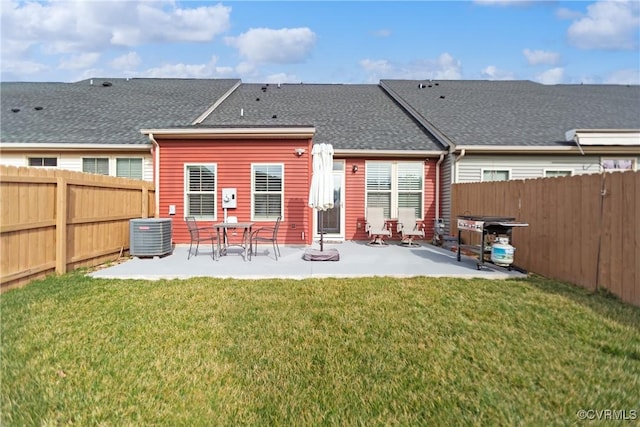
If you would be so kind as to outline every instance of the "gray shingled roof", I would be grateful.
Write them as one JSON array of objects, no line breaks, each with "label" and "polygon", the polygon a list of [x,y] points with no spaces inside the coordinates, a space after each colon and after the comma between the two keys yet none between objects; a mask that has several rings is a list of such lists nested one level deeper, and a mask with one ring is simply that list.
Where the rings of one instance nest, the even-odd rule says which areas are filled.
[{"label": "gray shingled roof", "polygon": [[[384,80],[380,83],[389,88],[413,107],[456,145],[538,146],[574,145],[565,141],[565,132],[572,129],[640,129],[640,86],[610,85],[544,85],[528,81],[430,81]],[[426,87],[419,88],[420,83]]]},{"label": "gray shingled roof", "polygon": [[[93,78],[93,86],[90,79],[74,83],[38,83],[6,82],[0,83],[1,113],[0,140],[4,143],[54,143],[149,144],[148,139],[139,132],[142,128],[165,127],[186,125],[192,122],[235,84],[239,79],[107,79]],[[102,82],[110,82],[112,86],[104,87]],[[11,112],[18,107],[19,112]],[[34,109],[42,106],[41,110]]]},{"label": "gray shingled roof", "polygon": [[242,84],[203,122],[202,126],[222,125],[233,126],[297,126],[301,125],[314,126],[316,130],[315,143],[330,143],[337,149],[394,150],[415,150],[438,151],[444,149],[433,136],[424,130],[377,85],[309,84]]}]

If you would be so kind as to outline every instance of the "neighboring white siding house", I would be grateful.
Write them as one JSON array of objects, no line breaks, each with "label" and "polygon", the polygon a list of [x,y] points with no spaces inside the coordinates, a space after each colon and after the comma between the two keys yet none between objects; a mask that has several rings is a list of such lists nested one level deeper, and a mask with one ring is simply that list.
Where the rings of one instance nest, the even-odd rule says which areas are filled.
[{"label": "neighboring white siding house", "polygon": [[0,149],[0,164],[11,166],[36,166],[53,167],[80,172],[94,173],[153,181],[153,160],[148,149],[144,152],[119,153],[99,152],[87,152],[83,153],[60,151],[56,152],[28,151],[13,152]]}]

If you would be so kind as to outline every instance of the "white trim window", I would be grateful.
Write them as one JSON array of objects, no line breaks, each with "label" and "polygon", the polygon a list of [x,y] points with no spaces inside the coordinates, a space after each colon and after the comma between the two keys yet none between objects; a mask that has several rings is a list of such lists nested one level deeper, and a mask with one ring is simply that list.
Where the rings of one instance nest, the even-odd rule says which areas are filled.
[{"label": "white trim window", "polygon": [[482,169],[482,182],[501,181],[508,181],[510,178],[510,170],[504,169]]},{"label": "white trim window", "polygon": [[284,164],[252,164],[251,188],[252,200],[252,220],[257,221],[275,221],[279,216],[283,216],[284,206]]},{"label": "white trim window", "polygon": [[217,164],[185,164],[185,199],[184,206],[185,216],[193,216],[197,219],[206,220],[215,220],[217,216],[216,206]]},{"label": "white trim window", "polygon": [[569,169],[545,169],[544,172],[544,177],[562,177],[571,176],[573,175],[573,171]]},{"label": "white trim window", "polygon": [[625,171],[629,170],[633,171],[636,170],[636,158],[602,158],[601,162],[602,164],[602,168],[606,171],[612,172],[613,171]]},{"label": "white trim window", "polygon": [[424,167],[422,162],[366,161],[366,207],[383,207],[385,218],[397,218],[399,207],[415,207],[417,218],[422,218],[424,201]]},{"label": "white trim window", "polygon": [[116,176],[134,179],[142,179],[143,175],[143,163],[142,158],[116,158]]},{"label": "white trim window", "polygon": [[109,175],[109,158],[82,158],[82,170],[84,173],[88,173],[105,175]]},{"label": "white trim window", "polygon": [[57,157],[29,157],[28,160],[28,166],[33,167],[57,167]]}]

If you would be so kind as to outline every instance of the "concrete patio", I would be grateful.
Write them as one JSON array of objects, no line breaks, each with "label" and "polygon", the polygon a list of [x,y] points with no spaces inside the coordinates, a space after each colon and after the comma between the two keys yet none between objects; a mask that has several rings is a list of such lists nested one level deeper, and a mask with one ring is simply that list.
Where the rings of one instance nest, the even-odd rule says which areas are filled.
[{"label": "concrete patio", "polygon": [[[194,277],[203,277],[253,279],[278,278],[297,279],[335,277],[365,277],[376,276],[405,277],[420,276],[500,279],[526,277],[523,273],[487,264],[479,271],[476,267],[476,259],[464,255],[459,263],[455,253],[426,243],[418,247],[405,247],[394,241],[383,247],[372,247],[363,242],[348,241],[343,243],[325,243],[324,249],[335,248],[339,251],[340,261],[307,261],[302,258],[307,246],[281,246],[281,255],[276,262],[271,245],[262,245],[258,247],[258,254],[253,256],[251,260],[245,260],[241,249],[230,247],[228,255],[220,257],[216,262],[212,259],[210,247],[201,245],[198,256],[193,256],[187,261],[188,245],[176,245],[172,254],[163,257],[145,258],[132,258],[94,272],[89,275],[98,278],[137,279],[184,279]],[[315,244],[310,248],[319,249],[319,245]]]}]

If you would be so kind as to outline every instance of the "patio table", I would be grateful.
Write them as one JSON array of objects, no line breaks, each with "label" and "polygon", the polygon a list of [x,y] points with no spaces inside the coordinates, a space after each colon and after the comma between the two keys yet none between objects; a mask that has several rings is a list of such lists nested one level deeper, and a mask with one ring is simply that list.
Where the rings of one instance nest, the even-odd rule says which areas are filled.
[{"label": "patio table", "polygon": [[[231,246],[237,246],[243,248],[244,259],[246,260],[248,253],[251,249],[250,239],[252,228],[254,224],[253,222],[223,222],[212,225],[216,230],[217,236],[218,252],[221,256],[227,254],[227,248]],[[236,244],[230,244],[228,236],[228,229],[241,229],[243,230],[241,243]],[[221,237],[221,231],[222,233],[222,240]]]}]

